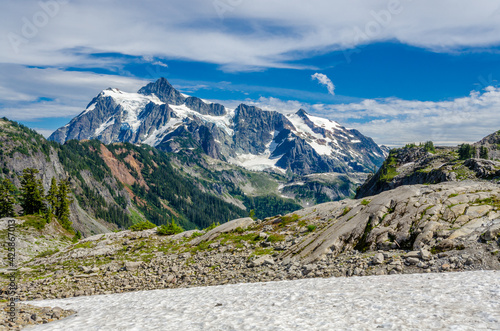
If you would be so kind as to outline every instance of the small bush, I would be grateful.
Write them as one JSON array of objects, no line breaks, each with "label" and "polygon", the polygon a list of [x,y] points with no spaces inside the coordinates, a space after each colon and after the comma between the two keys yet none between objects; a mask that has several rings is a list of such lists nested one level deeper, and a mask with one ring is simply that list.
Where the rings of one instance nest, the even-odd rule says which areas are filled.
[{"label": "small bush", "polygon": [[165,225],[160,226],[157,231],[157,234],[160,235],[172,235],[184,232],[184,230],[181,226],[177,225],[172,219],[172,223]]},{"label": "small bush", "polygon": [[81,235],[80,231],[76,231],[76,232],[73,238],[72,237],[72,242],[74,243],[79,242],[77,241],[81,239]]},{"label": "small bush", "polygon": [[154,228],[157,226],[149,221],[143,221],[141,222],[137,223],[129,227],[129,230],[136,231],[141,231]]},{"label": "small bush", "polygon": [[310,232],[312,232],[316,230],[317,226],[315,225],[308,225],[307,227],[307,231]]},{"label": "small bush", "polygon": [[365,206],[369,204],[371,202],[368,200],[363,199],[361,203],[361,204]]},{"label": "small bush", "polygon": [[267,239],[267,241],[272,243],[276,242],[280,242],[285,240],[284,236],[283,235],[271,234]]},{"label": "small bush", "polygon": [[199,237],[203,235],[203,233],[201,232],[194,232],[191,236],[190,238],[193,239],[197,237]]},{"label": "small bush", "polygon": [[345,216],[347,214],[351,211],[351,208],[349,207],[345,207],[343,211],[341,216]]},{"label": "small bush", "polygon": [[434,145],[432,141],[427,141],[423,146],[425,151],[427,152],[434,153],[436,152]]}]

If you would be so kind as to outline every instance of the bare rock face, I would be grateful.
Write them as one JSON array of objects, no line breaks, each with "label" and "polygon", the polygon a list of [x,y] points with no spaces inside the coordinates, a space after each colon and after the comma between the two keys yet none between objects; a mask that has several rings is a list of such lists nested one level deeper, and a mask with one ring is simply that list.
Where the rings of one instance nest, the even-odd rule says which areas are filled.
[{"label": "bare rock face", "polygon": [[179,105],[184,103],[186,99],[182,94],[178,91],[164,78],[160,78],[155,82],[149,84],[142,88],[138,92],[139,94],[148,95],[155,95],[163,102],[174,105]]},{"label": "bare rock face", "polygon": [[307,263],[320,259],[324,254],[331,253],[338,254],[346,249],[373,250],[405,249],[431,251],[446,250],[483,240],[497,240],[500,221],[500,186],[485,182],[447,182],[431,186],[420,185],[402,186],[364,200],[347,200],[319,205],[296,212],[297,215],[311,219],[329,219],[329,225],[282,254],[282,258],[291,257],[302,259]]},{"label": "bare rock face", "polygon": [[356,194],[356,198],[362,198],[375,195],[384,191],[391,190],[403,185],[428,184],[435,184],[450,181],[460,181],[467,180],[488,181],[496,183],[500,181],[500,163],[498,149],[499,144],[493,144],[498,134],[496,133],[475,144],[476,151],[483,149],[488,150],[490,160],[477,158],[479,154],[467,160],[461,160],[458,156],[458,147],[438,147],[432,152],[421,146],[408,147],[391,150],[387,159],[377,173],[362,185]]},{"label": "bare rock face", "polygon": [[219,236],[220,234],[230,232],[235,230],[238,228],[245,229],[256,222],[251,218],[247,217],[248,218],[243,218],[230,221],[219,226],[211,230],[202,236],[194,239],[191,244],[195,246],[204,241],[209,241]]}]

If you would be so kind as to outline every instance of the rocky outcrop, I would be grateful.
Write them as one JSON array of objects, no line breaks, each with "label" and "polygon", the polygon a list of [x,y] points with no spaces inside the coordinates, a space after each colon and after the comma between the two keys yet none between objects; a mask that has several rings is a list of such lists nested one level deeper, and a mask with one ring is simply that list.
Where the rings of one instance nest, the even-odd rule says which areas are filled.
[{"label": "rocky outcrop", "polygon": [[359,189],[356,195],[356,199],[375,195],[385,191],[393,189],[403,185],[433,184],[450,181],[477,180],[491,181],[497,183],[500,179],[500,161],[473,158],[461,161],[458,157],[458,147],[438,147],[433,151],[428,151],[423,147],[418,147],[414,146],[391,150],[387,159],[377,173],[367,180]]},{"label": "rocky outcrop", "polygon": [[159,236],[154,229],[138,232],[125,231],[89,237],[50,255],[24,263],[19,286],[20,299],[54,298],[155,289],[308,278],[314,277],[351,276],[494,269],[500,271],[500,186],[489,183],[467,182],[451,182],[434,185],[403,186],[368,199],[333,202],[315,206],[288,215],[269,218],[262,221],[242,219],[227,223],[204,233],[189,232],[172,236]]},{"label": "rocky outcrop", "polygon": [[234,231],[238,229],[244,230],[256,222],[251,218],[240,218],[242,219],[237,219],[223,224],[209,231],[205,234],[200,237],[194,239],[191,243],[192,245],[196,246],[204,241],[208,241],[212,240],[216,238],[222,234]]},{"label": "rocky outcrop", "polygon": [[205,115],[222,116],[227,113],[225,108],[223,105],[215,103],[207,104],[202,100],[198,98],[194,97],[188,97],[185,101],[186,106],[191,109],[201,114]]},{"label": "rocky outcrop", "polygon": [[15,330],[21,330],[24,328],[39,324],[44,324],[63,319],[76,313],[74,310],[65,310],[59,307],[39,307],[31,305],[23,304],[22,305],[16,304],[16,308],[17,310],[13,319],[10,314],[10,308],[7,303],[2,302],[0,305],[0,331]]},{"label": "rocky outcrop", "polygon": [[138,91],[139,94],[148,95],[153,95],[153,94],[157,97],[163,102],[167,104],[174,105],[180,105],[184,103],[187,98],[178,91],[164,78],[159,78],[156,82],[150,83],[143,87]]},{"label": "rocky outcrop", "polygon": [[289,130],[293,128],[293,124],[282,114],[270,111],[265,111],[253,106],[247,106],[242,104],[235,110],[234,125],[235,135],[234,133],[234,144],[233,148],[236,153],[241,153],[260,154],[265,152],[267,146],[274,138],[273,132],[280,132],[285,129]]},{"label": "rocky outcrop", "polygon": [[498,131],[494,133],[487,136],[478,142],[473,145],[478,149],[482,147],[487,149],[488,151],[488,156],[491,160],[495,160],[500,161],[500,131]]}]

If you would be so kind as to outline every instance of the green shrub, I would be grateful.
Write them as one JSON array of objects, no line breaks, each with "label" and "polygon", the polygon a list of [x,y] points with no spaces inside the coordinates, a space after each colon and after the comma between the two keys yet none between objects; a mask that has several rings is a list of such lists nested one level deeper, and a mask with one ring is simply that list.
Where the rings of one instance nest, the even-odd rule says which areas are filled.
[{"label": "green shrub", "polygon": [[285,237],[283,235],[271,234],[267,239],[267,241],[272,243],[276,242],[280,242],[285,240]]},{"label": "green shrub", "polygon": [[345,216],[347,214],[351,211],[351,208],[349,207],[345,207],[343,211],[341,216]]},{"label": "green shrub", "polygon": [[176,224],[175,223],[173,219],[172,222],[169,224],[160,226],[157,231],[157,234],[160,235],[172,235],[184,232],[184,229],[180,226]]},{"label": "green shrub", "polygon": [[25,228],[29,228],[30,227],[40,230],[44,229],[44,228],[47,223],[47,221],[40,215],[31,215],[27,216],[24,216],[19,218],[25,220],[22,224],[21,226]]},{"label": "green shrub", "polygon": [[52,255],[60,251],[59,250],[57,247],[56,249],[50,250],[52,249],[47,250],[43,252],[42,252],[35,257],[40,258]]},{"label": "green shrub", "polygon": [[143,221],[129,227],[129,230],[136,231],[141,231],[154,228],[157,226],[149,221]]},{"label": "green shrub", "polygon": [[76,232],[73,238],[72,237],[72,242],[75,243],[79,241],[77,240],[80,240],[82,236],[81,235],[80,231],[76,231]]},{"label": "green shrub", "polygon": [[434,145],[432,141],[427,141],[423,146],[425,151],[432,153],[435,153],[436,151]]},{"label": "green shrub", "polygon": [[203,233],[201,232],[194,232],[191,236],[190,238],[193,239],[197,237],[199,237],[203,235]]},{"label": "green shrub", "polygon": [[307,231],[310,232],[312,232],[316,230],[317,226],[315,225],[308,225],[307,227]]},{"label": "green shrub", "polygon": [[361,204],[365,206],[369,204],[371,202],[369,200],[363,199],[361,203]]}]

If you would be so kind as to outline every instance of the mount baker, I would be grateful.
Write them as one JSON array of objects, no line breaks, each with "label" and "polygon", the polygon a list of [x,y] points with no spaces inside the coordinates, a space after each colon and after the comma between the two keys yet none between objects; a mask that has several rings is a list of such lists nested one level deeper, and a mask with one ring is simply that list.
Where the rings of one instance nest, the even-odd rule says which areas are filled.
[{"label": "mount baker", "polygon": [[48,139],[62,143],[71,140],[97,139],[106,144],[118,142],[127,142],[135,144],[147,144],[167,152],[178,152],[184,149],[200,149],[208,156],[242,166],[251,170],[268,170],[282,173],[289,170],[298,175],[329,172],[342,173],[368,172],[381,165],[388,152],[379,146],[370,138],[353,129],[348,129],[333,121],[311,115],[302,109],[293,114],[285,114],[275,111],[268,111],[252,106],[241,104],[234,110],[217,103],[211,103],[196,97],[188,96],[178,91],[164,77],[160,79],[143,87],[136,93],[129,93],[113,88],[104,90],[90,102],[84,111],[73,119],[70,123],[56,130]]}]

